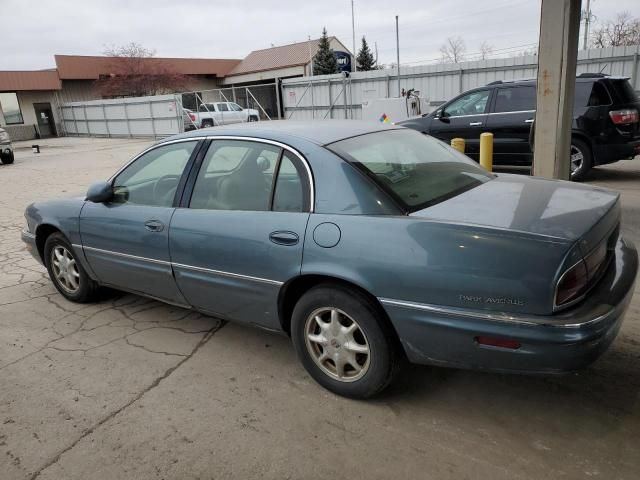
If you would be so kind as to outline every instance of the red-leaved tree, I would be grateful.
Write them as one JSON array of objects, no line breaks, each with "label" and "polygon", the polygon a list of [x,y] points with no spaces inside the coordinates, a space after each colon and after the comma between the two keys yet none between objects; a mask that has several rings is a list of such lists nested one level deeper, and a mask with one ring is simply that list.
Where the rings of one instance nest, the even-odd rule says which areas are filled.
[{"label": "red-leaved tree", "polygon": [[96,88],[99,94],[104,97],[135,97],[171,93],[184,90],[188,83],[188,77],[178,72],[169,64],[165,61],[155,57],[155,51],[150,50],[134,42],[125,45],[110,47],[103,52],[110,60],[107,65],[109,71],[101,75],[95,83]]}]

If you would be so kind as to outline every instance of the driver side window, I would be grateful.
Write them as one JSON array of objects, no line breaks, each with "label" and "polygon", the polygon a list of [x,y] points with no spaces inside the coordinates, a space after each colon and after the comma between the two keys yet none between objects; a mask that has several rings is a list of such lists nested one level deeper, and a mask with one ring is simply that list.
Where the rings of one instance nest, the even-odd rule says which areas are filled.
[{"label": "driver side window", "polygon": [[488,101],[490,94],[490,90],[483,90],[470,93],[455,100],[444,109],[443,116],[449,117],[453,116],[472,115],[482,114],[486,112]]},{"label": "driver side window", "polygon": [[150,206],[171,207],[173,202],[179,181],[185,167],[198,141],[176,142],[165,146],[160,146],[144,154],[121,172],[115,179],[113,183],[114,194],[112,203],[124,203]]}]

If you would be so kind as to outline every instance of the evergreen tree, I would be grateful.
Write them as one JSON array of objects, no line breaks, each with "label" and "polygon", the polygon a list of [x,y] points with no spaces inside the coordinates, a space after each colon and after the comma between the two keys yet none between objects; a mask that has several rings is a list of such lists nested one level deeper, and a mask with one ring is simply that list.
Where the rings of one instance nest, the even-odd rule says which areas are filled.
[{"label": "evergreen tree", "polygon": [[326,28],[324,28],[318,45],[318,49],[313,62],[313,71],[314,75],[318,75],[333,74],[338,72],[338,67],[334,52],[331,48],[327,34]]},{"label": "evergreen tree", "polygon": [[362,44],[360,49],[357,54],[356,58],[357,68],[358,71],[368,71],[377,69],[376,62],[366,40],[364,36],[362,38]]}]

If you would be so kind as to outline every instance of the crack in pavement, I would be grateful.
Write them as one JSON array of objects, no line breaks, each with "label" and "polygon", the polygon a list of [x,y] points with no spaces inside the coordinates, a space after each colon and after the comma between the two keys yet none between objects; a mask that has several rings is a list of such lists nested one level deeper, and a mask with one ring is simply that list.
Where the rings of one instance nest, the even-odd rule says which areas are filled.
[{"label": "crack in pavement", "polygon": [[[71,450],[85,438],[90,435],[107,422],[112,419],[139,400],[146,394],[158,386],[163,380],[167,378],[194,355],[211,339],[213,335],[226,325],[226,322],[222,321],[220,323],[208,331],[188,355],[184,356],[177,364],[167,370],[153,381],[149,386],[137,394],[133,399],[114,411],[107,415],[91,427],[87,429],[75,440],[47,462],[30,476],[28,480],[35,480],[48,468],[57,463],[61,458],[65,454]],[[154,352],[158,354],[163,352]]]}]

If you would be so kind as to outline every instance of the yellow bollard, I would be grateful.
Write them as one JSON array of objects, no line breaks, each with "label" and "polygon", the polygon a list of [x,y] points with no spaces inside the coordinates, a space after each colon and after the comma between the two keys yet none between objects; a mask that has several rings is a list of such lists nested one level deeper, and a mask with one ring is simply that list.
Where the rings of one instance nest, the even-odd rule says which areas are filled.
[{"label": "yellow bollard", "polygon": [[464,154],[465,148],[465,140],[462,138],[453,138],[451,141],[451,147],[452,147],[460,152]]},{"label": "yellow bollard", "polygon": [[492,171],[493,163],[493,134],[486,132],[480,135],[480,165],[489,171]]}]

